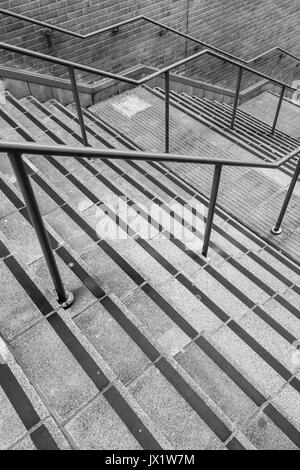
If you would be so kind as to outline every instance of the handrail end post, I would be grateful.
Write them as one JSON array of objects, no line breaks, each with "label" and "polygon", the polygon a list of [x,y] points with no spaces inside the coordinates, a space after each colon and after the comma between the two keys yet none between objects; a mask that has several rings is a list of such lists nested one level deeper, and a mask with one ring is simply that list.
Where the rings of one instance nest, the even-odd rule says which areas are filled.
[{"label": "handrail end post", "polygon": [[165,74],[165,153],[169,153],[170,149],[170,76],[169,71],[166,71]]},{"label": "handrail end post", "polygon": [[243,67],[240,66],[239,68],[237,82],[235,95],[233,109],[231,120],[231,125],[230,123],[231,130],[234,130],[234,127],[236,118],[237,110],[239,103],[239,99],[242,81],[243,75]]},{"label": "handrail end post", "polygon": [[270,229],[272,230],[270,230],[273,235],[280,235],[282,232],[282,227],[275,225],[275,226]]},{"label": "handrail end post", "polygon": [[10,161],[24,199],[33,228],[34,228],[46,262],[57,296],[58,303],[65,309],[70,307],[74,301],[74,297],[72,293],[65,290],[55,258],[48,234],[45,227],[40,211],[23,159],[21,151],[8,151],[8,157]]},{"label": "handrail end post", "polygon": [[300,174],[300,158],[299,156],[298,161],[295,170],[285,197],[279,216],[275,225],[272,229],[271,227],[271,233],[274,235],[280,235],[282,232],[282,223],[289,205],[296,185]]},{"label": "handrail end post", "polygon": [[211,190],[210,200],[208,209],[208,213],[206,223],[204,238],[202,250],[202,255],[205,259],[206,262],[209,262],[208,253],[209,246],[214,217],[220,182],[222,169],[222,164],[215,164],[215,168],[212,185]]},{"label": "handrail end post", "polygon": [[74,302],[74,295],[71,291],[67,290],[65,292],[66,295],[65,298],[61,299],[58,297],[58,293],[57,296],[57,300],[63,309],[67,309],[71,307]]},{"label": "handrail end post", "polygon": [[271,131],[271,135],[274,135],[277,125],[279,117],[284,96],[286,89],[285,85],[283,85],[281,91],[279,99],[278,104],[275,115]]},{"label": "handrail end post", "polygon": [[89,146],[87,134],[81,105],[80,100],[80,98],[77,85],[76,77],[74,68],[71,66],[68,67],[69,70],[69,74],[72,87],[72,92],[77,112],[78,119],[81,131],[82,138],[82,142],[85,147]]},{"label": "handrail end post", "polygon": [[205,262],[207,265],[210,261],[210,257],[208,255],[208,246],[206,249],[202,249],[201,256],[202,258]]}]

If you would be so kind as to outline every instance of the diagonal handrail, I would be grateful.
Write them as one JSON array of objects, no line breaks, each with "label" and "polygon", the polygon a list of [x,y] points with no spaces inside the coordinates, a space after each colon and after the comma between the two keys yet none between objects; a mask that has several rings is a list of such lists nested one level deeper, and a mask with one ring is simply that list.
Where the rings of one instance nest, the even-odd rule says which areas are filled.
[{"label": "diagonal handrail", "polygon": [[270,81],[282,87],[284,86],[288,89],[295,91],[296,88],[278,79],[276,79],[264,73],[245,65],[240,64],[238,61],[225,57],[221,54],[207,49],[198,52],[186,58],[182,59],[151,74],[144,78],[137,80],[110,72],[85,65],[65,59],[58,58],[42,53],[6,43],[0,41],[0,49],[8,50],[8,51],[29,56],[41,60],[49,62],[87,72],[137,85],[141,85],[156,77],[198,58],[207,54],[220,59],[221,60],[241,68],[246,71],[250,72],[268,81]]},{"label": "diagonal handrail", "polygon": [[[212,186],[203,245],[202,254],[206,259],[208,250],[222,170],[223,166],[262,168],[276,169],[300,153],[300,147],[274,163],[203,158],[199,157],[178,155],[169,153],[170,76],[169,72],[177,67],[207,54],[238,67],[238,77],[231,125],[233,129],[239,100],[240,87],[244,70],[250,72],[276,84],[282,88],[272,130],[274,134],[285,91],[288,89],[295,90],[295,88],[284,82],[273,78],[268,75],[258,71],[249,66],[250,61],[246,61],[185,34],[156,21],[143,16],[133,18],[85,35],[70,32],[61,28],[0,9],[0,13],[8,14],[15,17],[84,39],[119,26],[139,20],[145,20],[171,31],[206,47],[205,49],[177,62],[157,71],[143,79],[137,80],[76,63],[19,47],[0,42],[0,48],[16,53],[21,54],[67,67],[69,72],[74,100],[76,105],[82,136],[84,148],[75,148],[63,146],[45,146],[37,144],[25,144],[0,142],[0,151],[7,152],[20,187],[45,257],[58,297],[59,302],[66,308],[72,303],[72,296],[65,291],[30,181],[22,158],[22,154],[40,154],[47,158],[49,155],[96,158],[153,161],[163,161],[184,162],[214,165],[215,169]],[[139,86],[160,75],[164,75],[165,79],[165,153],[131,152],[93,149],[89,147],[75,74],[75,70],[79,70]],[[281,225],[300,173],[300,157],[299,159],[276,225],[271,230],[274,235],[281,233]],[[253,60],[255,60],[277,49],[292,56],[297,60],[299,59],[280,48],[274,48]]]},{"label": "diagonal handrail", "polygon": [[[83,148],[64,146],[52,146],[28,143],[14,143],[1,141],[0,146],[0,152],[6,152],[9,158],[22,193],[34,228],[43,252],[57,295],[59,303],[66,309],[73,303],[73,295],[65,290],[45,227],[23,158],[23,154],[41,155],[45,158],[55,156],[65,157],[70,156],[80,159],[86,157],[100,159],[106,159],[152,161],[187,162],[197,164],[213,165],[215,167],[207,216],[202,251],[202,255],[208,261],[207,256],[217,200],[222,170],[223,166],[262,168],[274,169],[279,167],[300,153],[300,147],[296,149],[275,163],[216,159],[212,159],[194,156],[162,153],[154,153],[135,151],[106,150],[93,148]],[[277,222],[271,231],[274,235],[281,234],[281,225],[300,173],[300,157],[299,159]]]},{"label": "diagonal handrail", "polygon": [[236,117],[237,109],[239,102],[240,87],[242,79],[243,72],[247,71],[274,83],[282,88],[272,130],[272,135],[275,131],[285,91],[288,89],[295,91],[297,89],[282,81],[269,76],[235,60],[231,59],[211,50],[205,49],[155,72],[142,79],[138,80],[123,76],[70,61],[20,47],[0,42],[0,48],[12,52],[25,55],[30,57],[64,66],[68,68],[72,89],[73,96],[77,111],[84,145],[88,145],[88,141],[84,124],[84,119],[81,107],[80,100],[75,73],[75,70],[79,70],[128,83],[139,86],[160,75],[164,75],[165,79],[165,87],[166,91],[165,98],[165,148],[167,153],[169,148],[169,108],[170,102],[169,98],[170,84],[170,78],[169,71],[207,54],[233,65],[237,67],[239,72],[232,116],[231,127],[233,130]]},{"label": "diagonal handrail", "polygon": [[17,152],[30,155],[49,155],[65,157],[71,156],[75,158],[80,159],[84,157],[88,158],[107,159],[114,159],[150,161],[163,161],[196,163],[208,165],[220,164],[223,166],[232,166],[277,169],[295,157],[300,153],[300,146],[295,149],[285,156],[279,159],[274,163],[262,161],[224,159],[199,157],[190,155],[184,155],[169,153],[163,153],[140,151],[127,151],[104,149],[99,149],[90,147],[86,148],[74,147],[62,145],[57,145],[53,146],[33,143],[19,143],[0,141],[0,152]]},{"label": "diagonal handrail", "polygon": [[92,38],[103,33],[128,24],[143,20],[153,24],[200,45],[206,48],[228,57],[232,59],[245,64],[248,65],[276,51],[282,52],[300,62],[300,58],[279,46],[276,46],[248,60],[246,60],[203,41],[196,38],[195,37],[177,30],[165,24],[144,15],[138,15],[134,17],[108,26],[103,28],[100,28],[92,32],[84,34],[79,33],[54,25],[17,13],[0,8],[0,14],[12,17],[56,31],[60,32],[64,34],[78,38],[83,40]]},{"label": "diagonal handrail", "polygon": [[165,79],[165,149],[167,153],[169,150],[169,111],[170,71],[182,65],[207,54],[217,58],[238,67],[238,75],[231,124],[231,128],[234,129],[241,86],[244,71],[247,71],[266,80],[274,83],[280,86],[281,90],[277,108],[274,119],[271,134],[275,133],[276,128],[281,108],[286,90],[291,90],[296,91],[296,88],[280,80],[278,80],[264,73],[258,71],[250,66],[251,62],[255,61],[273,51],[278,50],[289,55],[295,59],[300,60],[294,55],[281,48],[276,47],[250,60],[246,61],[211,45],[179,31],[155,20],[142,15],[105,27],[84,35],[70,31],[60,27],[53,25],[2,9],[0,9],[0,13],[49,28],[82,39],[90,38],[109,30],[141,20],[144,20],[172,32],[180,36],[195,42],[207,48],[199,52],[155,72],[140,80],[136,80],[116,74],[108,72],[62,59],[56,58],[51,56],[4,43],[0,43],[0,48],[50,62],[65,66],[68,68],[74,100],[76,107],[80,124],[83,141],[85,145],[88,145],[87,135],[85,130],[83,113],[82,113],[79,94],[76,81],[75,70],[79,70],[114,79],[139,86],[160,75],[164,75]]}]

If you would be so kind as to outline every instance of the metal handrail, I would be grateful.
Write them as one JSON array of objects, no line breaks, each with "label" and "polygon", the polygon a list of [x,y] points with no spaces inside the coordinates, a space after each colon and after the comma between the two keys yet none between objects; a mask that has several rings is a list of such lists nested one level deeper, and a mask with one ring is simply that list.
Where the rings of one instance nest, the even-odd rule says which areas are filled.
[{"label": "metal handrail", "polygon": [[238,76],[231,122],[231,128],[234,129],[242,80],[243,72],[247,71],[266,80],[270,81],[281,87],[281,91],[277,108],[272,127],[271,134],[275,133],[276,128],[285,92],[288,89],[295,91],[297,89],[282,81],[249,67],[250,63],[263,57],[276,50],[278,50],[289,55],[295,59],[300,60],[295,56],[281,48],[276,47],[250,60],[246,61],[242,59],[175,29],[153,19],[142,15],[105,27],[84,35],[79,33],[73,32],[60,27],[27,17],[18,13],[10,12],[4,9],[0,9],[0,14],[13,17],[82,39],[90,38],[112,29],[141,20],[146,21],[194,42],[206,48],[206,49],[168,66],[155,72],[141,80],[136,80],[66,60],[57,58],[4,43],[0,43],[0,48],[64,66],[68,67],[74,100],[76,107],[84,145],[88,145],[87,135],[85,130],[83,113],[82,113],[79,94],[76,81],[75,70],[79,70],[126,82],[137,86],[142,85],[154,78],[163,74],[165,78],[165,151],[169,152],[169,117],[170,95],[170,77],[169,72],[174,69],[206,54],[210,55],[238,67]]},{"label": "metal handrail", "polygon": [[295,60],[300,61],[300,58],[278,46],[272,48],[251,59],[246,60],[236,56],[201,40],[177,30],[167,25],[144,15],[139,15],[133,18],[119,22],[86,34],[83,34],[71,31],[64,28],[31,18],[21,14],[16,13],[0,8],[0,14],[12,17],[38,25],[51,30],[60,32],[83,40],[91,38],[124,25],[143,20],[153,24],[200,45],[213,51],[217,52],[230,58],[236,60],[245,64],[249,64],[258,60],[276,51],[279,51],[294,58]]},{"label": "metal handrail", "polygon": [[234,127],[239,99],[242,76],[244,70],[252,73],[274,83],[282,88],[282,92],[279,101],[271,133],[274,134],[282,103],[285,90],[288,89],[295,91],[295,88],[279,80],[273,78],[246,65],[241,64],[234,60],[224,56],[216,52],[206,49],[159,70],[139,80],[134,79],[84,65],[64,59],[54,57],[38,52],[1,42],[0,43],[0,48],[14,53],[26,55],[30,57],[64,66],[68,68],[72,89],[73,96],[76,107],[84,145],[88,145],[88,141],[84,123],[84,119],[81,107],[80,100],[75,73],[75,69],[95,74],[127,83],[138,86],[142,85],[160,75],[164,75],[165,79],[165,139],[165,149],[168,153],[169,145],[169,122],[170,92],[170,71],[182,65],[207,54],[217,58],[238,67],[239,72],[233,109],[231,125],[232,130]]},{"label": "metal handrail", "polygon": [[[65,290],[52,249],[51,245],[25,165],[22,155],[41,155],[46,158],[54,155],[63,157],[72,156],[78,159],[86,157],[100,159],[106,159],[152,161],[187,162],[197,164],[213,165],[215,167],[207,216],[202,251],[202,255],[208,261],[207,256],[215,212],[222,170],[223,166],[262,168],[274,169],[279,167],[300,153],[300,147],[296,149],[286,156],[274,163],[232,160],[212,159],[194,156],[184,156],[176,154],[133,151],[106,150],[91,148],[83,148],[64,146],[50,146],[28,143],[20,143],[0,142],[0,152],[6,152],[9,158],[29,213],[33,227],[34,227],[40,244],[52,279],[59,303],[66,309],[73,303],[73,295]],[[300,173],[300,157],[299,159],[277,222],[271,230],[274,235],[281,234],[281,225]]]},{"label": "metal handrail", "polygon": [[178,163],[183,162],[196,163],[209,165],[220,164],[223,166],[230,166],[277,169],[300,153],[300,146],[295,149],[285,156],[273,163],[269,162],[248,160],[236,160],[198,157],[196,156],[167,153],[157,153],[142,151],[127,151],[104,149],[99,149],[91,147],[86,148],[74,147],[62,145],[57,145],[53,146],[33,143],[17,143],[0,141],[0,152],[16,152],[24,154],[41,155],[47,156],[48,155],[66,157],[71,156],[77,159],[86,158],[134,160],[149,161],[169,161]]},{"label": "metal handrail", "polygon": [[[151,19],[142,16],[116,24],[120,26],[140,19],[144,19],[208,47],[208,48],[162,69],[142,79],[137,80],[76,63],[19,47],[0,42],[0,48],[67,67],[69,72],[73,95],[85,148],[76,148],[61,146],[45,146],[37,144],[25,144],[0,142],[0,151],[7,152],[20,187],[33,225],[36,231],[60,303],[66,308],[72,303],[72,295],[66,292],[53,254],[51,246],[26,169],[22,156],[24,154],[40,154],[46,157],[50,155],[109,159],[185,162],[214,165],[215,167],[203,244],[202,253],[206,259],[207,256],[222,170],[223,166],[262,168],[276,169],[300,153],[300,147],[295,150],[275,163],[213,159],[169,154],[170,122],[170,71],[182,65],[207,54],[238,67],[238,76],[231,123],[231,127],[234,128],[243,72],[248,71],[276,84],[281,86],[281,92],[271,133],[274,133],[278,119],[284,95],[286,89],[296,90],[295,88],[279,80],[275,79],[248,66],[246,61],[241,60],[221,50],[208,45]],[[164,75],[165,83],[165,153],[131,152],[93,149],[89,147],[75,74],[75,70],[80,70],[139,86],[160,75]],[[281,225],[300,173],[300,157],[277,222],[272,230],[272,234],[279,234],[281,230]],[[93,36],[117,26],[114,25],[84,36],[69,32],[58,27],[51,28],[75,36],[84,38]],[[36,24],[51,27],[44,23],[36,20],[30,20]],[[18,18],[29,20],[21,15],[9,14]],[[0,8],[0,13],[7,12]]]},{"label": "metal handrail", "polygon": [[76,63],[68,60],[58,58],[5,43],[0,41],[0,48],[13,52],[26,55],[31,57],[64,66],[68,68],[72,89],[73,96],[76,107],[84,145],[89,146],[84,123],[84,118],[81,107],[80,100],[75,73],[75,70],[79,70],[128,83],[133,85],[140,86],[160,75],[164,75],[165,83],[165,152],[169,152],[169,134],[170,82],[170,71],[189,62],[207,54],[238,67],[238,76],[230,129],[234,129],[242,80],[243,72],[247,71],[264,79],[272,82],[281,87],[281,91],[278,104],[273,123],[271,134],[275,133],[276,128],[285,92],[288,89],[296,91],[296,89],[288,84],[256,70],[247,65],[250,61],[247,62],[210,45],[196,39],[159,22],[142,15],[121,22],[85,35],[74,33],[59,27],[49,25],[46,23],[26,17],[26,16],[0,9],[0,13],[47,27],[84,39],[94,36],[110,29],[134,22],[142,19],[147,21],[200,44],[208,48],[190,56],[155,72],[142,79],[137,80]]}]

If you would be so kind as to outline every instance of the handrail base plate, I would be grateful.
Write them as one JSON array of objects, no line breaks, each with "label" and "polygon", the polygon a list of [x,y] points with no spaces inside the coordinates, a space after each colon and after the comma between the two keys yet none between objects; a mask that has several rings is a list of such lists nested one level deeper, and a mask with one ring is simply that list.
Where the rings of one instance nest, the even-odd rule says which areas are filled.
[{"label": "handrail base plate", "polygon": [[282,228],[277,229],[275,226],[270,229],[272,230],[270,230],[273,235],[280,235],[282,232]]}]

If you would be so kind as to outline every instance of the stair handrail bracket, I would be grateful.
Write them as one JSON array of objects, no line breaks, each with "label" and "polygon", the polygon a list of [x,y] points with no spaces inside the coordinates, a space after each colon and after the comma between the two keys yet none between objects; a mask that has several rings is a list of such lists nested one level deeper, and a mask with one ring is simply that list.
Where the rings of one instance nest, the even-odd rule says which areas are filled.
[{"label": "stair handrail bracket", "polygon": [[140,15],[108,26],[86,34],[85,35],[75,32],[31,18],[0,8],[0,14],[12,17],[34,24],[69,35],[74,36],[82,40],[96,36],[113,29],[142,20],[153,24],[196,43],[206,48],[205,49],[155,72],[140,80],[135,80],[125,76],[112,73],[77,63],[8,44],[0,41],[0,48],[12,52],[29,56],[38,59],[50,62],[67,67],[72,87],[72,91],[81,130],[82,140],[85,146],[88,145],[88,141],[84,123],[84,118],[81,107],[76,77],[76,70],[79,70],[139,86],[144,84],[160,75],[164,75],[165,83],[165,151],[168,152],[170,147],[169,138],[170,76],[169,72],[174,69],[180,66],[207,54],[231,64],[238,68],[238,77],[236,86],[234,104],[231,122],[231,128],[234,129],[237,108],[239,103],[240,92],[243,72],[248,71],[268,81],[272,82],[281,87],[281,91],[277,109],[275,115],[271,133],[275,133],[276,128],[285,92],[289,89],[296,92],[296,89],[288,84],[274,78],[256,70],[249,66],[250,63],[270,53],[275,50],[279,50],[290,55],[295,59],[299,60],[294,55],[289,53],[278,47],[272,49],[250,60],[246,61],[227,52],[204,42],[144,15]]},{"label": "stair handrail bracket", "polygon": [[[165,150],[168,151],[169,147],[169,117],[170,95],[170,76],[169,72],[174,69],[206,55],[209,55],[237,67],[238,73],[233,111],[231,123],[231,127],[233,130],[235,121],[237,108],[239,103],[240,92],[243,72],[247,71],[279,86],[281,91],[272,129],[271,133],[274,134],[279,116],[284,96],[286,90],[296,91],[296,88],[280,80],[276,79],[249,66],[249,61],[247,62],[217,48],[211,46],[154,20],[144,16],[140,16],[110,26],[86,35],[79,35],[84,39],[93,35],[99,34],[109,29],[143,19],[185,37],[206,47],[205,49],[156,71],[149,75],[139,80],[134,79],[126,76],[113,73],[52,56],[2,42],[0,42],[0,49],[27,56],[66,67],[69,73],[73,96],[76,107],[81,130],[83,144],[88,146],[88,141],[85,129],[83,113],[82,112],[76,77],[76,70],[82,71],[134,85],[140,86],[161,75],[164,76],[166,93],[165,96]],[[35,20],[29,19],[21,15],[13,13],[9,16],[14,16],[21,19],[42,25],[52,27],[45,23]],[[75,34],[58,27],[54,28],[72,35]],[[6,12],[6,10],[0,9],[0,13]]]},{"label": "stair handrail bracket", "polygon": [[196,38],[190,35],[177,30],[165,24],[145,15],[138,15],[132,18],[118,22],[103,28],[101,28],[89,33],[83,34],[76,32],[45,22],[28,17],[27,16],[0,8],[0,14],[34,24],[41,26],[47,30],[56,31],[83,40],[91,38],[120,27],[129,24],[142,20],[153,24],[161,28],[171,32],[204,47],[245,64],[248,65],[263,58],[264,57],[276,51],[281,52],[291,57],[300,62],[300,59],[294,54],[286,50],[279,46],[276,46],[248,60],[236,56],[230,53]]}]

